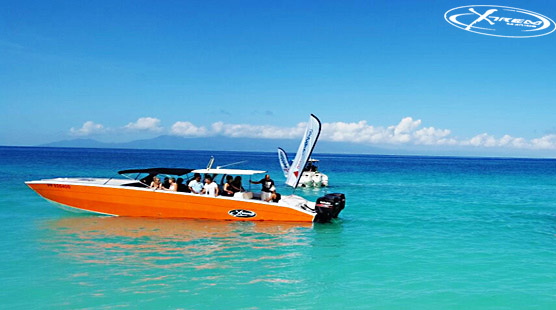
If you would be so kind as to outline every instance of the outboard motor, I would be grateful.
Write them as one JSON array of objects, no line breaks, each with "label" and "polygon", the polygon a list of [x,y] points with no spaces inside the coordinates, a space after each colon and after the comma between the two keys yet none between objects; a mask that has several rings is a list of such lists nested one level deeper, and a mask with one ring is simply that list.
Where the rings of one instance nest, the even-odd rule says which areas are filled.
[{"label": "outboard motor", "polygon": [[317,212],[317,216],[315,218],[315,222],[329,222],[333,218],[337,218],[340,212],[344,209],[345,205],[345,195],[341,193],[331,193],[317,199],[315,207],[315,211]]}]

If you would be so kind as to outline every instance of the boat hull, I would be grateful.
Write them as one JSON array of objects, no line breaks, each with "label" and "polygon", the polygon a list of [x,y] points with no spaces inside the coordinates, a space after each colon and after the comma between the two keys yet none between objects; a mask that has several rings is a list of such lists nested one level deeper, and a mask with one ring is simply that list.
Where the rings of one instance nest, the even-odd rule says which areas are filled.
[{"label": "boat hull", "polygon": [[301,177],[300,178],[299,185],[302,187],[327,187],[328,185],[328,176],[322,173],[318,172],[308,171],[304,171]]},{"label": "boat hull", "polygon": [[275,203],[269,203],[253,199],[244,200],[231,197],[212,197],[187,193],[173,192],[131,187],[91,185],[81,184],[71,184],[37,181],[33,181],[25,183],[37,193],[46,199],[62,205],[84,211],[116,216],[137,217],[205,219],[247,221],[276,221],[299,222],[313,222],[317,213],[292,206],[287,206]]}]

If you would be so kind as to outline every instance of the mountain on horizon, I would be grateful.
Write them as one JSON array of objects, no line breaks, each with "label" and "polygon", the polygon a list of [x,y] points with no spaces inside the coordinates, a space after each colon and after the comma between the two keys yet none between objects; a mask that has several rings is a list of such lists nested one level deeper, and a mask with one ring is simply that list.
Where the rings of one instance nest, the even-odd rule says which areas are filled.
[{"label": "mountain on horizon", "polygon": [[[271,139],[249,138],[234,138],[219,136],[196,138],[189,138],[166,135],[162,135],[157,137],[149,139],[144,139],[118,143],[112,142],[103,142],[92,139],[77,139],[65,140],[38,145],[41,147],[66,147],[89,148],[112,148],[135,149],[159,149],[182,150],[232,151],[275,152],[278,146],[291,153],[295,153],[300,141],[293,139]],[[314,152],[325,153],[346,153],[377,154],[392,153],[385,150],[366,145],[340,142],[319,141]]]},{"label": "mountain on horizon", "polygon": [[[98,148],[131,149],[188,150],[211,151],[234,151],[257,152],[275,152],[277,147],[281,147],[293,156],[297,150],[300,141],[296,139],[271,139],[249,138],[234,138],[219,136],[196,138],[189,138],[167,135],[162,135],[154,138],[137,140],[126,142],[103,142],[92,139],[85,139],[81,138],[61,141],[38,145],[38,147]],[[408,146],[377,147],[365,144],[360,144],[345,142],[319,141],[315,149],[315,153],[342,154],[396,155],[439,156],[503,157],[548,158],[556,158],[554,151],[548,150],[532,154],[525,149],[521,150],[514,150],[510,153],[503,149],[491,148],[487,154],[480,149],[458,146],[441,150],[419,146],[408,147]]]}]

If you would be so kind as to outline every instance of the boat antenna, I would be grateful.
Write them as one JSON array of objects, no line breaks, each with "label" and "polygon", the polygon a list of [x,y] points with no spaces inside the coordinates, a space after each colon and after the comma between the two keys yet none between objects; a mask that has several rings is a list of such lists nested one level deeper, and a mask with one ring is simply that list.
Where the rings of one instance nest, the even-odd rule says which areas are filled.
[{"label": "boat antenna", "polygon": [[211,157],[209,161],[206,169],[208,170],[211,169],[214,162],[214,156],[211,156]]},{"label": "boat antenna", "polygon": [[243,161],[236,162],[228,164],[221,166],[217,166],[217,170],[218,169],[234,165],[236,165],[248,162],[247,160],[243,160]]}]

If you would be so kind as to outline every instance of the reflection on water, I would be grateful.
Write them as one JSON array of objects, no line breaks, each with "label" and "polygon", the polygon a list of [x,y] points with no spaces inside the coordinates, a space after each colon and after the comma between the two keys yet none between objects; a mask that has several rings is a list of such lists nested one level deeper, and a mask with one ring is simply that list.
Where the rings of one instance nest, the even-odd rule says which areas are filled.
[{"label": "reflection on water", "polygon": [[56,236],[45,242],[55,245],[59,254],[87,263],[107,264],[122,263],[142,264],[154,268],[173,268],[185,265],[191,265],[196,269],[208,269],[221,267],[232,259],[237,258],[239,262],[275,259],[282,260],[286,257],[296,255],[292,253],[277,256],[267,255],[251,257],[243,255],[243,251],[270,250],[277,248],[308,245],[307,239],[302,236],[303,232],[312,229],[312,224],[298,223],[244,222],[160,219],[106,217],[68,217],[48,223],[48,227]]},{"label": "reflection on water", "polygon": [[[55,264],[67,265],[68,274],[58,268],[60,281],[73,283],[78,291],[75,296],[97,297],[118,294],[128,294],[132,296],[139,294],[169,296],[173,294],[193,293],[199,296],[206,296],[216,287],[232,293],[246,286],[256,289],[263,289],[270,285],[304,285],[308,278],[299,273],[299,261],[309,261],[307,250],[310,246],[311,235],[314,231],[312,224],[296,223],[211,221],[104,217],[66,217],[62,219],[46,222],[45,234],[41,241],[44,250],[54,254]],[[117,287],[107,288],[107,282],[120,283]],[[205,300],[198,300],[202,305]]]}]

